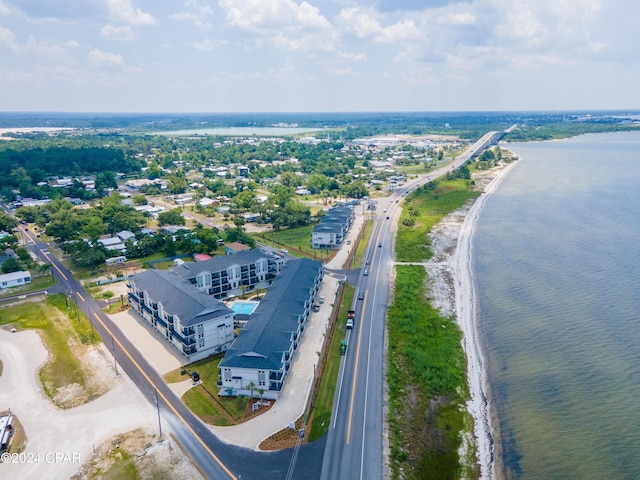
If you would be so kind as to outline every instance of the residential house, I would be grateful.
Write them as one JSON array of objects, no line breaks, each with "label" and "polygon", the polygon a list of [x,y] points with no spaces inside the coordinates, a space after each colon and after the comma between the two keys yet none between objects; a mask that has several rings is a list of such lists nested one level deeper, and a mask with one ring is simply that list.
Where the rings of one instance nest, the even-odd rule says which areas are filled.
[{"label": "residential house", "polygon": [[29,271],[18,271],[0,275],[0,289],[2,289],[25,285],[31,282],[31,275]]},{"label": "residential house", "polygon": [[217,298],[222,298],[232,295],[239,296],[247,291],[251,291],[257,288],[266,288],[283,268],[285,260],[277,255],[271,254],[258,249],[240,251],[232,255],[214,256],[209,260],[183,264],[170,269],[175,273],[202,291]]},{"label": "residential house", "polygon": [[154,328],[174,347],[191,362],[196,361],[226,350],[234,340],[233,319],[233,312],[220,301],[196,289],[188,282],[172,271],[147,270],[128,278],[129,300],[133,310]]},{"label": "residential house", "polygon": [[343,241],[353,222],[354,214],[352,206],[335,206],[329,210],[320,220],[318,224],[312,229],[311,243],[313,249],[335,249],[339,248]]},{"label": "residential house", "polygon": [[269,290],[219,364],[219,396],[249,396],[252,384],[254,394],[259,390],[262,398],[277,399],[284,383],[319,291],[323,275],[322,262],[306,259],[295,259],[288,262],[273,282]]}]

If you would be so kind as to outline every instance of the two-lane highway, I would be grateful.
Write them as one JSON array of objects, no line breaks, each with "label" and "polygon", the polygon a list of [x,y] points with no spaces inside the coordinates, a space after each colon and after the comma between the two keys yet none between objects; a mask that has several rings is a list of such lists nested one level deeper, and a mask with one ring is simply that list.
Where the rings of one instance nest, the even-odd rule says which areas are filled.
[{"label": "two-lane highway", "polygon": [[385,344],[385,323],[392,270],[392,253],[396,213],[402,198],[419,186],[446,174],[464,164],[503,136],[505,132],[488,132],[452,162],[414,180],[397,190],[389,199],[378,201],[382,212],[377,215],[371,240],[366,257],[370,262],[368,275],[361,275],[357,284],[357,291],[366,293],[364,300],[355,300],[353,305],[357,320],[354,328],[348,335],[348,349],[341,365],[331,424],[329,429],[323,464],[321,480],[381,480],[384,476],[384,421],[383,400],[384,370],[387,350]]}]

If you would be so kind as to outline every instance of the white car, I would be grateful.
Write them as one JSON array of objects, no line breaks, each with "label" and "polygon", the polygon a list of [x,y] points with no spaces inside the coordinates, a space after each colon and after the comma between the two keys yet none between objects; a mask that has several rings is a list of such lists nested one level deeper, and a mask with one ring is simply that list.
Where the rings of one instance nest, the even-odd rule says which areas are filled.
[{"label": "white car", "polygon": [[280,252],[285,253],[285,254],[289,252],[288,251],[287,249],[281,249]]}]

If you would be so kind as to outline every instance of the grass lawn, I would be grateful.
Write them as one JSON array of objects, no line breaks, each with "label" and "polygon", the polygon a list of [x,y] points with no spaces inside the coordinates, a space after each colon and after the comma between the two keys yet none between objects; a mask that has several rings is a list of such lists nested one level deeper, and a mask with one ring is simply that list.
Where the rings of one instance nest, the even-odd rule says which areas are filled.
[{"label": "grass lawn", "polygon": [[83,316],[77,317],[78,313],[70,304],[71,315],[75,318],[69,318],[66,300],[66,296],[62,294],[55,294],[47,297],[46,303],[25,303],[4,308],[0,320],[0,325],[11,325],[18,329],[39,329],[44,341],[51,354],[50,359],[42,368],[39,374],[45,393],[52,399],[56,396],[58,389],[75,383],[85,387],[85,376],[80,361],[73,352],[72,345],[97,343],[101,341],[100,337],[96,334],[91,338],[91,327],[87,319]]},{"label": "grass lawn", "polygon": [[188,408],[204,422],[212,425],[225,426],[229,426],[234,424],[234,422],[230,421],[219,406],[215,404],[207,394],[200,389],[196,388],[191,388],[182,396],[182,400]]},{"label": "grass lawn", "polygon": [[327,360],[323,372],[314,406],[312,423],[309,434],[308,441],[311,442],[322,437],[329,427],[341,359],[340,350],[340,343],[344,338],[346,330],[346,313],[352,303],[355,290],[353,286],[347,285],[345,291],[333,337],[331,343],[327,347]]},{"label": "grass lawn", "polygon": [[448,213],[462,206],[468,201],[479,196],[480,192],[473,190],[473,186],[469,185],[466,179],[456,179],[455,180],[439,182],[435,190],[427,191],[423,188],[419,188],[405,199],[405,203],[398,226],[398,233],[396,241],[396,254],[397,260],[402,262],[421,261],[429,259],[432,254],[428,237],[428,231]]},{"label": "grass lawn", "polygon": [[279,249],[284,248],[288,249],[290,254],[299,256],[303,256],[311,258],[315,258],[322,260],[328,256],[328,252],[324,250],[311,249],[311,232],[315,225],[308,225],[301,227],[276,231],[268,231],[261,234],[262,238],[272,241],[271,246]]},{"label": "grass lawn", "polygon": [[[240,423],[247,413],[248,398],[239,397],[218,397],[218,392],[220,388],[217,384],[218,378],[218,365],[224,357],[220,354],[177,369],[164,375],[163,378],[168,384],[187,380],[192,372],[198,372],[200,376],[201,386],[189,390],[183,395],[182,400],[198,417],[209,424],[224,426]],[[255,398],[259,398],[259,392],[255,390]],[[186,371],[186,375],[182,375],[182,371]]]},{"label": "grass lawn", "polygon": [[359,243],[356,251],[354,257],[352,268],[357,268],[361,267],[364,261],[366,255],[367,247],[369,243],[373,229],[373,221],[365,221],[364,226],[364,231],[363,236]]},{"label": "grass lawn", "polygon": [[315,225],[309,225],[291,229],[287,229],[276,231],[272,231],[264,232],[263,236],[278,243],[286,245],[301,250],[310,248],[311,236],[311,232],[314,226]]}]

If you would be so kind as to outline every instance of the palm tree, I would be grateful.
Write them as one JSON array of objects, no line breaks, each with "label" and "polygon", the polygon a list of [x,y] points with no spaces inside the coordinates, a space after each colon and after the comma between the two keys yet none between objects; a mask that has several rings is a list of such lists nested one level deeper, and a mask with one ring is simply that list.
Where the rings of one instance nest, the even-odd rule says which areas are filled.
[{"label": "palm tree", "polygon": [[266,391],[262,388],[258,389],[258,391],[260,395],[260,402],[262,405],[263,400],[263,396],[265,392]]},{"label": "palm tree", "polygon": [[250,391],[250,396],[252,400],[253,398],[253,393],[256,386],[251,380],[246,386]]}]

